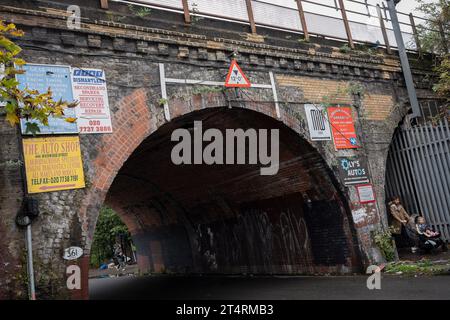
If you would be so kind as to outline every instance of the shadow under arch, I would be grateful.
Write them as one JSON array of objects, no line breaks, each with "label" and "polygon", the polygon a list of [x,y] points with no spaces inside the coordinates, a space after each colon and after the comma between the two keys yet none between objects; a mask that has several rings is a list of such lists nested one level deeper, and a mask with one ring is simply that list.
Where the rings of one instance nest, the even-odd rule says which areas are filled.
[{"label": "shadow under arch", "polygon": [[[283,123],[262,113],[248,109],[215,107],[192,112],[178,117],[163,125],[147,137],[134,151],[120,169],[107,192],[105,203],[116,210],[129,229],[137,248],[139,268],[143,272],[218,273],[290,274],[337,273],[361,272],[361,260],[350,210],[334,176],[317,150],[295,131]],[[171,134],[177,128],[193,128],[193,121],[201,120],[204,131],[210,128],[224,129],[280,129],[280,167],[278,173],[272,176],[260,176],[260,165],[174,165],[170,157],[172,148],[177,143],[170,140]]]}]

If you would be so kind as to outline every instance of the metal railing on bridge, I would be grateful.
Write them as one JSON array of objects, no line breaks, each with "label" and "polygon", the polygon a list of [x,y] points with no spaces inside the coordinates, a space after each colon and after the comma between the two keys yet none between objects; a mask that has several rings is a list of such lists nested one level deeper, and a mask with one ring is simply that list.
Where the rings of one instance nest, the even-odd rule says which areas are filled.
[{"label": "metal railing on bridge", "polygon": [[[383,1],[379,0],[377,4],[372,4],[362,0],[285,0],[283,5],[271,3],[260,0],[109,0],[109,2],[118,2],[176,12],[184,15],[185,22],[191,23],[193,17],[205,17],[249,25],[251,32],[255,33],[258,27],[270,28],[302,34],[307,42],[311,36],[334,39],[348,42],[349,47],[354,48],[355,42],[377,46],[385,46],[389,53],[392,49],[397,47],[396,40],[388,10]],[[437,30],[431,29],[426,26],[427,19],[410,14],[398,12],[400,24],[406,48],[412,51],[421,51],[417,25],[428,32],[436,33],[445,44],[450,35],[445,32],[443,26]],[[108,8],[108,0],[100,0],[102,8]]]}]

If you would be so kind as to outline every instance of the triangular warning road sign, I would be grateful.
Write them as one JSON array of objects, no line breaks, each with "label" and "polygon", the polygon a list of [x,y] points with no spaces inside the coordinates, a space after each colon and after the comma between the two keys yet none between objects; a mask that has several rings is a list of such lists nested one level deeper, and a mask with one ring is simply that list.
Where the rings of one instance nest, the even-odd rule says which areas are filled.
[{"label": "triangular warning road sign", "polygon": [[248,79],[243,72],[237,63],[236,60],[232,60],[225,83],[225,87],[250,87],[251,85],[250,81]]}]

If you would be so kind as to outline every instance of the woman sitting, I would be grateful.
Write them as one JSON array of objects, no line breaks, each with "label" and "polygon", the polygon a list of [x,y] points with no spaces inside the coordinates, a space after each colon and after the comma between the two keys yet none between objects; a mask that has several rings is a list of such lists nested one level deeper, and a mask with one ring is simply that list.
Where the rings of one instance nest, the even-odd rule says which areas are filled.
[{"label": "woman sitting", "polygon": [[424,250],[429,251],[433,249],[437,248],[441,246],[443,251],[447,251],[447,246],[445,242],[440,238],[440,233],[433,230],[426,222],[425,217],[418,216],[416,219],[416,230],[419,236],[420,245]]}]

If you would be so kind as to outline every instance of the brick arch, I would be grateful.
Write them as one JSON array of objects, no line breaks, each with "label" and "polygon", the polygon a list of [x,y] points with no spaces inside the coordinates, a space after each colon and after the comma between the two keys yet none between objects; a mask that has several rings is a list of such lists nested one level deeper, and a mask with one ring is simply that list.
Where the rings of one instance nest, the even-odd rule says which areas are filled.
[{"label": "brick arch", "polygon": [[[113,113],[112,120],[114,130],[112,134],[102,136],[96,155],[91,161],[91,165],[88,169],[89,174],[99,174],[87,191],[79,211],[85,236],[84,245],[86,254],[89,254],[99,212],[105,202],[118,212],[124,222],[129,228],[133,235],[139,228],[139,221],[134,220],[139,216],[134,217],[123,210],[120,203],[107,199],[108,192],[114,180],[126,161],[143,142],[167,123],[163,117],[163,108],[152,106],[145,90],[139,89],[122,98],[117,105],[117,111]],[[281,118],[277,117],[275,106],[271,104],[260,104],[251,102],[239,107],[240,110],[245,109],[275,119],[281,127],[285,127],[305,143],[317,154],[321,161],[328,178],[322,177],[315,177],[316,183],[322,183],[329,178],[334,189],[330,198],[337,203],[340,211],[343,215],[344,231],[351,244],[350,252],[353,268],[360,263],[359,252],[356,246],[357,242],[349,206],[333,172],[315,146],[308,141],[305,124],[300,122],[297,117],[283,109],[280,110]],[[229,107],[220,94],[212,93],[203,96],[193,96],[190,101],[170,101],[173,106],[171,123],[186,116],[191,116],[197,112],[222,108]],[[148,257],[138,253],[139,267],[146,271],[151,263]],[[167,208],[171,215],[180,215],[180,209],[173,205]],[[190,234],[191,237],[194,230],[189,230]],[[327,268],[322,272],[329,272]],[[321,272],[319,268],[314,271]]]},{"label": "brick arch", "polygon": [[116,105],[117,111],[112,114],[113,133],[102,135],[100,139],[98,151],[94,159],[92,159],[87,171],[87,178],[94,177],[90,186],[79,210],[81,219],[86,237],[86,247],[90,252],[91,241],[95,228],[97,218],[107,192],[118,171],[126,160],[143,140],[156,130],[157,128],[152,119],[151,113],[148,107],[148,101],[145,89],[138,89],[123,97]]},{"label": "brick arch", "polygon": [[[84,244],[86,254],[89,254],[96,223],[100,209],[106,199],[111,186],[118,173],[127,160],[142,143],[168,122],[163,119],[163,109],[158,106],[153,106],[144,89],[138,89],[120,99],[116,106],[118,111],[113,112],[112,119],[114,133],[101,136],[96,153],[87,169],[88,176],[93,176],[98,172],[98,177],[86,190],[85,196],[79,209],[79,215],[82,222],[85,238]],[[308,144],[321,159],[335,190],[330,198],[339,203],[340,209],[343,214],[344,224],[348,226],[345,233],[350,235],[352,246],[352,266],[359,265],[359,253],[356,243],[351,215],[346,200],[341,191],[336,178],[319,151],[308,140],[305,128],[294,115],[282,109],[280,118],[277,117],[275,106],[271,104],[263,105],[251,102],[245,104],[245,108],[239,109],[248,109],[276,120],[290,131]],[[172,121],[191,115],[200,110],[229,107],[220,94],[211,93],[202,97],[194,96],[188,102],[170,101],[173,106]],[[109,200],[107,204],[115,209],[133,233],[139,228],[139,222],[122,210],[120,204]],[[138,254],[139,266],[144,269],[149,266],[150,262],[146,256],[142,256]],[[177,212],[178,208],[171,207],[170,211]],[[316,177],[320,182],[325,177]],[[84,270],[86,277],[89,270]],[[325,268],[322,272],[328,272]]]},{"label": "brick arch", "polygon": [[[387,118],[388,120],[384,122],[384,131],[386,135],[387,139],[385,140],[388,144],[383,151],[380,156],[378,160],[378,166],[383,169],[383,173],[381,176],[381,180],[375,184],[375,188],[383,188],[381,193],[377,190],[378,197],[382,199],[381,203],[386,202],[385,195],[385,181],[386,165],[390,147],[395,136],[396,131],[399,127],[405,120],[412,111],[410,104],[406,101],[400,101],[394,105],[389,114]],[[383,223],[387,223],[386,211],[383,205],[379,213],[386,219],[382,219]]]},{"label": "brick arch", "polygon": [[[114,179],[115,176],[124,163],[133,152],[147,137],[158,129],[165,123],[157,120],[148,107],[148,101],[145,89],[138,89],[129,95],[121,99],[118,105],[118,111],[112,116],[112,121],[114,132],[106,135],[102,138],[101,147],[93,163],[94,170],[101,173],[92,185],[93,188],[101,192],[107,192]],[[298,133],[301,138],[308,140],[305,131],[298,124],[299,120],[293,115],[282,110],[280,118],[277,118],[276,110],[273,104],[262,105],[255,102],[246,102],[244,108],[261,113],[280,121],[288,127]],[[208,94],[204,97],[193,96],[190,101],[194,101],[194,108],[188,102],[184,102],[180,109],[180,103],[176,103],[176,111],[171,120],[181,117],[189,113],[204,109],[205,100],[209,108],[223,107],[227,105],[224,102],[217,98],[217,94]]]},{"label": "brick arch", "polygon": [[[120,99],[116,105],[117,111],[112,114],[113,134],[106,134],[101,137],[97,154],[90,167],[91,174],[96,176],[83,201],[80,211],[80,216],[87,235],[87,245],[89,250],[97,218],[98,212],[104,201],[107,192],[118,172],[128,158],[144,140],[166,123],[163,119],[163,108],[152,106],[145,89],[141,88],[134,91]],[[175,98],[170,101],[172,121],[189,113],[208,108],[213,108],[229,106],[221,93],[209,93],[201,95],[193,95],[188,101]],[[279,121],[297,133],[300,138],[307,140],[305,129],[300,126],[298,118],[282,109],[280,111],[280,118],[277,117],[276,109],[274,103],[262,104],[255,102],[245,102],[245,108],[266,115]]]},{"label": "brick arch", "polygon": [[387,162],[392,143],[395,137],[397,130],[404,121],[408,118],[408,114],[412,113],[412,109],[409,102],[398,103],[397,107],[392,110],[389,117],[390,121],[386,123],[386,135],[388,138],[388,144],[385,149],[380,158],[380,167],[385,169],[381,177],[381,181],[377,184],[382,185],[383,191],[378,193],[378,197],[381,198],[381,205],[382,203],[381,214],[384,213],[382,222],[384,222],[387,226],[388,220],[388,213],[386,209],[386,203],[389,201],[386,198],[386,184]]}]

